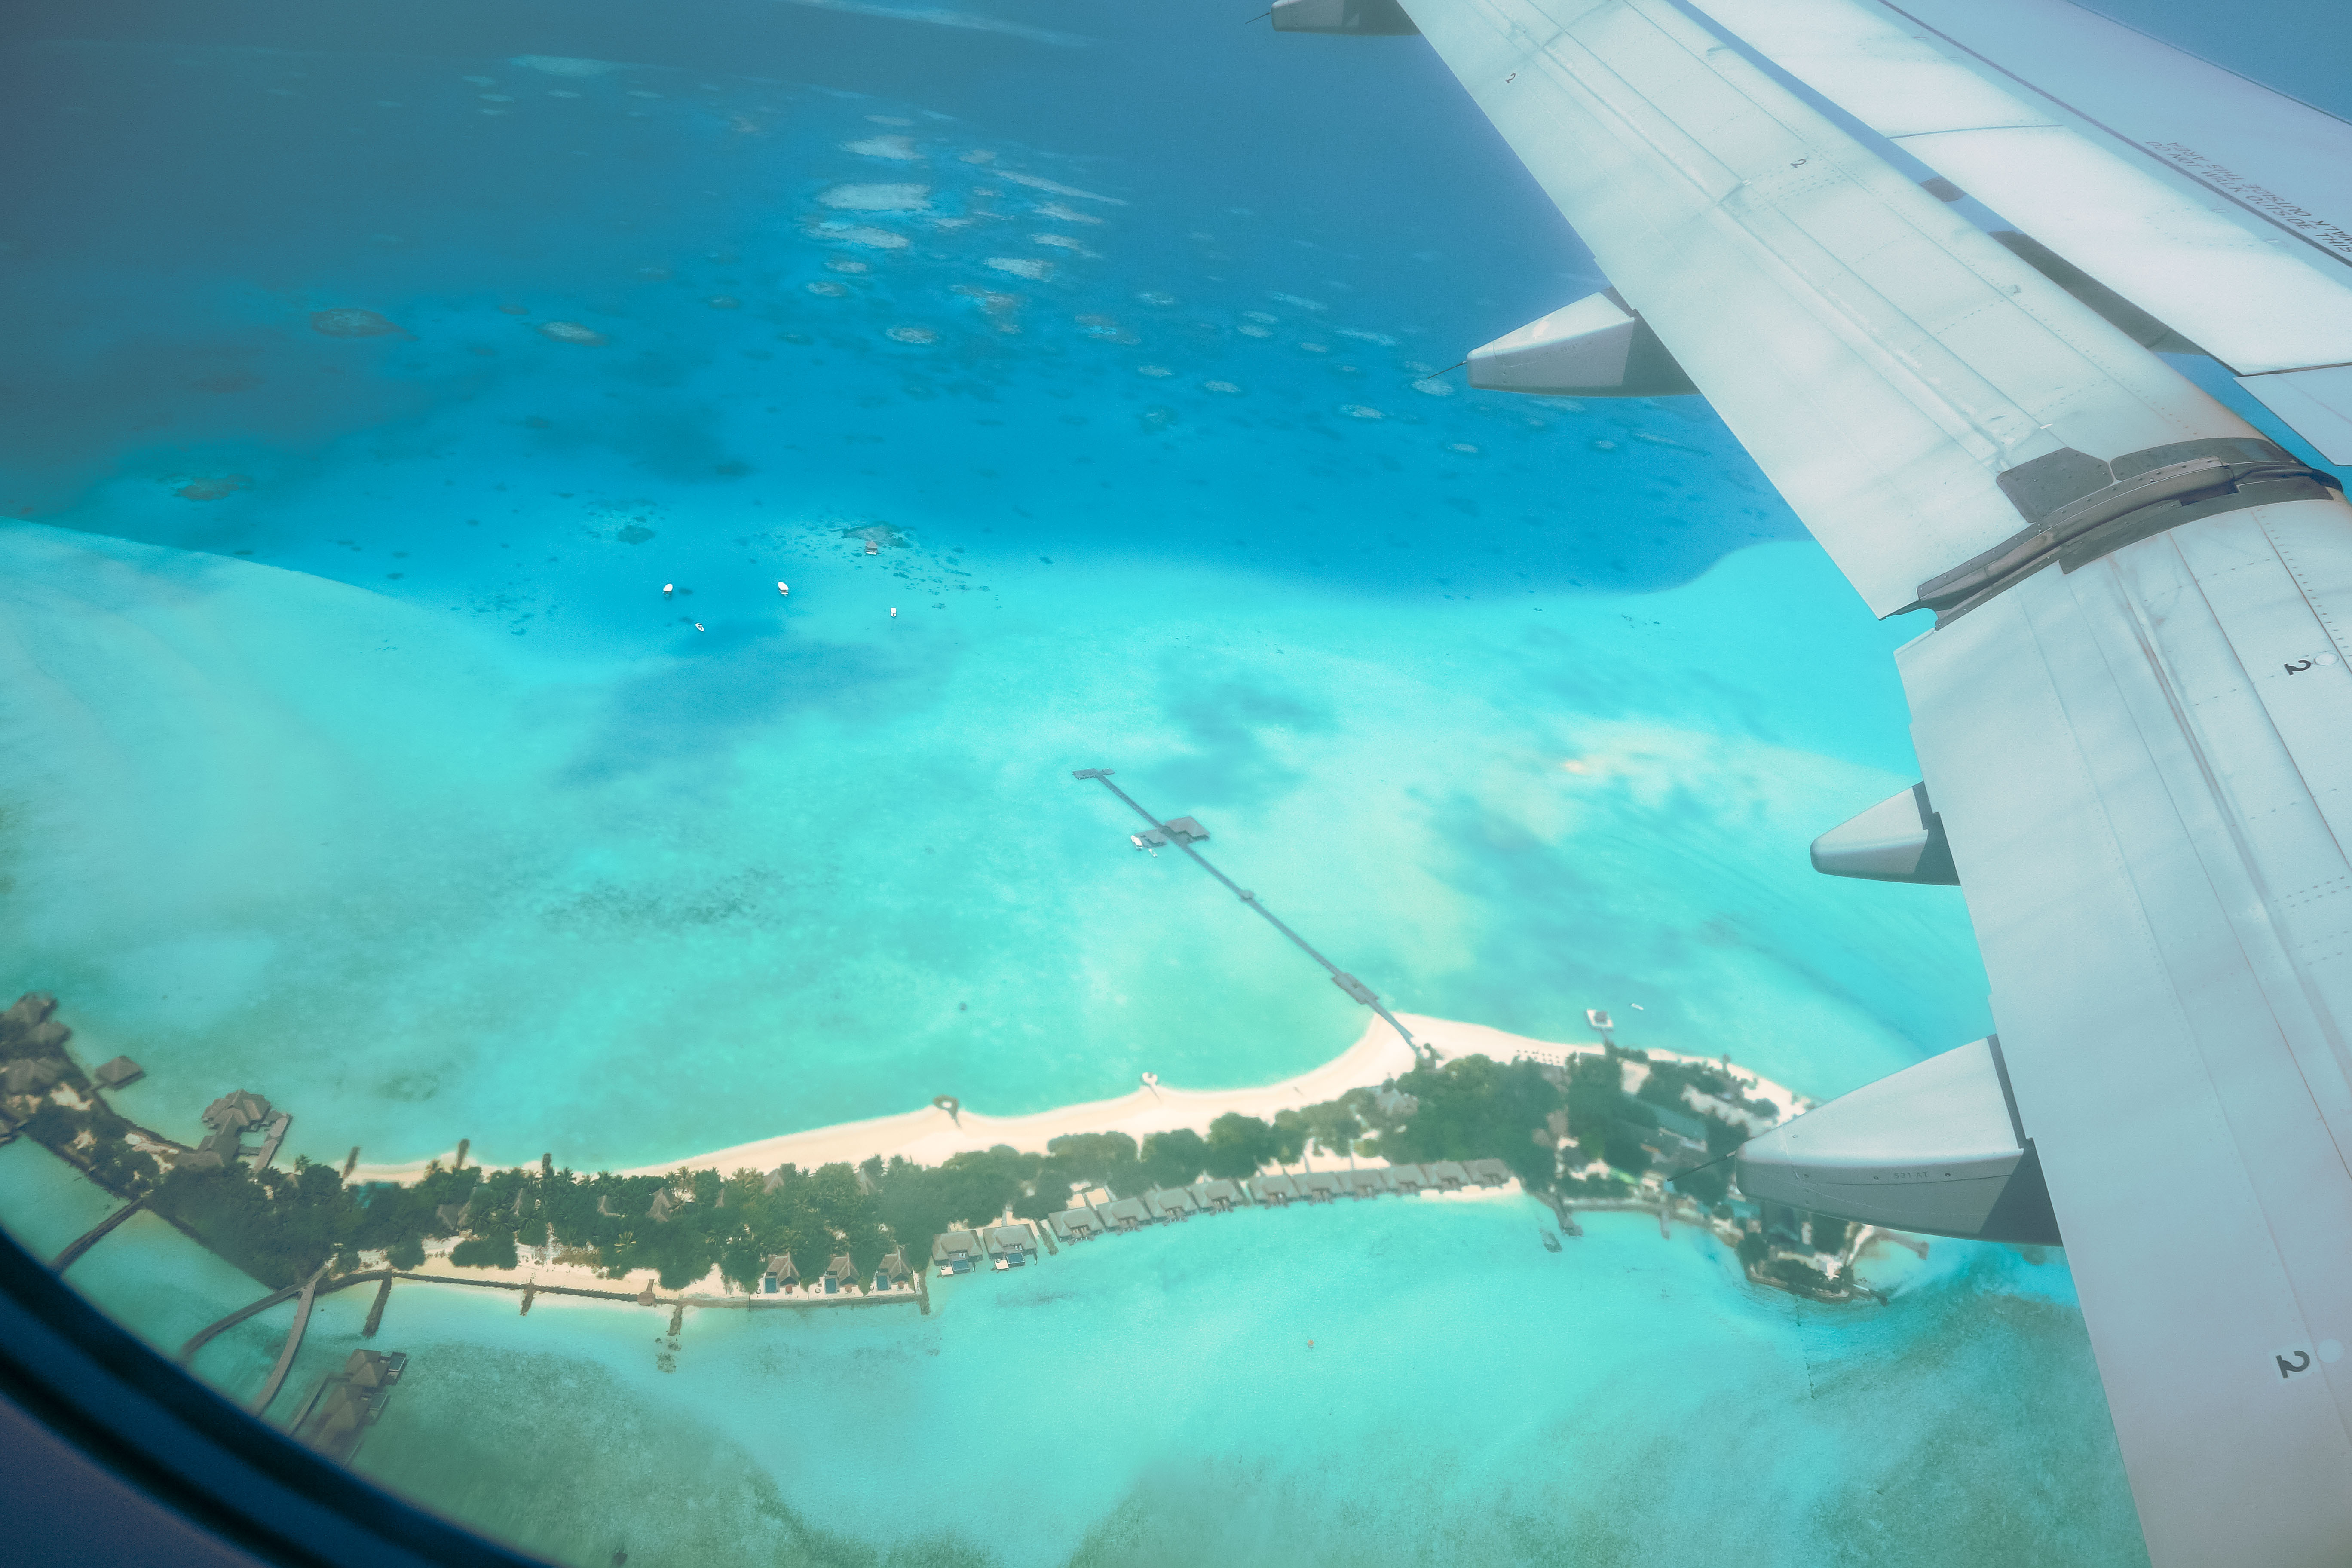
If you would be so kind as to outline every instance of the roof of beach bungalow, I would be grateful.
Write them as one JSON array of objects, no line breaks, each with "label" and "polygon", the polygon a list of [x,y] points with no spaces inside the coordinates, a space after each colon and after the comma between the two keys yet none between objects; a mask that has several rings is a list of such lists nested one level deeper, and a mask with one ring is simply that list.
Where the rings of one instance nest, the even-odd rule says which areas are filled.
[{"label": "roof of beach bungalow", "polygon": [[1406,1194],[1416,1194],[1430,1184],[1426,1170],[1421,1165],[1409,1163],[1390,1165],[1388,1173],[1391,1190]]},{"label": "roof of beach bungalow", "polygon": [[1058,1236],[1065,1240],[1086,1239],[1100,1234],[1105,1227],[1102,1218],[1092,1207],[1083,1205],[1057,1212],[1050,1216],[1049,1222]]},{"label": "roof of beach bungalow", "polygon": [[673,1215],[679,1205],[666,1187],[656,1192],[646,1212],[647,1217],[658,1222],[667,1222]]},{"label": "roof of beach bungalow", "polygon": [[767,1173],[763,1181],[763,1194],[772,1194],[785,1184],[787,1166],[781,1166]]},{"label": "roof of beach bungalow", "polygon": [[1485,1186],[1502,1186],[1513,1179],[1513,1173],[1501,1160],[1494,1158],[1481,1158],[1465,1163],[1465,1170],[1472,1179]]},{"label": "roof of beach bungalow", "polygon": [[988,1249],[994,1253],[1037,1250],[1037,1238],[1026,1225],[1000,1225],[992,1227],[985,1233],[984,1237]]},{"label": "roof of beach bungalow", "polygon": [[793,1258],[789,1252],[768,1256],[763,1273],[778,1279],[780,1283],[787,1281],[795,1281],[799,1279]]},{"label": "roof of beach bungalow", "polygon": [[1140,1199],[1117,1199],[1101,1211],[1106,1220],[1115,1227],[1125,1228],[1142,1224],[1157,1223],[1160,1217],[1149,1208]]},{"label": "roof of beach bungalow", "polygon": [[854,1284],[858,1274],[853,1259],[847,1253],[831,1257],[824,1273],[838,1283],[844,1285]]},{"label": "roof of beach bungalow", "polygon": [[1200,1206],[1188,1189],[1158,1189],[1146,1194],[1146,1202],[1166,1218],[1181,1218],[1199,1212]]},{"label": "roof of beach bungalow", "polygon": [[442,1226],[452,1230],[462,1229],[468,1204],[464,1203],[448,1203],[438,1205],[436,1210],[436,1217]]},{"label": "roof of beach bungalow", "polygon": [[1268,1202],[1284,1203],[1299,1195],[1299,1189],[1295,1179],[1286,1174],[1261,1175],[1250,1177],[1246,1184],[1254,1201],[1262,1205]]},{"label": "roof of beach bungalow", "polygon": [[52,1058],[20,1058],[10,1062],[0,1072],[0,1085],[8,1095],[32,1094],[47,1089],[63,1075],[63,1066]]},{"label": "roof of beach bungalow", "polygon": [[1391,1190],[1385,1172],[1379,1168],[1362,1168],[1342,1173],[1342,1187],[1360,1199],[1386,1193]]},{"label": "roof of beach bungalow", "polygon": [[884,1256],[877,1268],[877,1279],[892,1284],[910,1283],[914,1274],[907,1262],[902,1248],[895,1248]]},{"label": "roof of beach bungalow", "polygon": [[1246,1195],[1238,1183],[1229,1179],[1210,1179],[1199,1184],[1192,1190],[1197,1204],[1205,1209],[1227,1208],[1246,1203]]},{"label": "roof of beach bungalow", "polygon": [[1459,1162],[1442,1161],[1430,1163],[1425,1168],[1429,1184],[1444,1190],[1455,1190],[1467,1185],[1471,1177]]},{"label": "roof of beach bungalow", "polygon": [[119,1056],[93,1070],[92,1079],[102,1088],[118,1089],[143,1076],[143,1068],[126,1056]]},{"label": "roof of beach bungalow", "polygon": [[937,1262],[971,1261],[982,1258],[984,1250],[979,1237],[973,1231],[959,1229],[946,1232],[936,1237],[932,1245],[932,1261]]},{"label": "roof of beach bungalow", "polygon": [[1330,1172],[1307,1172],[1297,1179],[1297,1189],[1311,1200],[1327,1201],[1342,1190],[1339,1173]]}]

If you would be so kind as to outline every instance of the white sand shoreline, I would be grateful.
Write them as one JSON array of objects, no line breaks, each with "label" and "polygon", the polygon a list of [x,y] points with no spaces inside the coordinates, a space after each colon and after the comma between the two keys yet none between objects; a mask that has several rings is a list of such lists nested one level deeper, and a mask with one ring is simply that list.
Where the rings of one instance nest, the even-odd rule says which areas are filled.
[{"label": "white sand shoreline", "polygon": [[[1185,1128],[1203,1132],[1215,1118],[1232,1111],[1270,1120],[1276,1112],[1336,1099],[1352,1088],[1372,1087],[1413,1069],[1414,1054],[1386,1023],[1375,1017],[1352,1047],[1320,1066],[1272,1085],[1230,1089],[1192,1091],[1163,1083],[1118,1097],[1003,1118],[964,1107],[956,1117],[936,1107],[776,1136],[620,1171],[621,1174],[666,1174],[677,1169],[769,1170],[788,1163],[808,1170],[825,1163],[900,1156],[919,1163],[937,1164],[953,1153],[1006,1144],[1019,1151],[1044,1152],[1052,1140],[1073,1134],[1119,1131],[1140,1141],[1150,1133]],[[1569,1044],[1534,1039],[1475,1024],[1403,1013],[1400,1020],[1444,1060],[1480,1053],[1502,1061],[1520,1057],[1554,1063],[1602,1051],[1600,1043]],[[430,1160],[396,1164],[361,1164],[352,1173],[354,1180],[408,1183],[422,1177]],[[1753,1093],[1772,1100],[1786,1117],[1811,1104],[1804,1098],[1743,1068],[1742,1074],[1758,1079]],[[1720,1060],[1653,1049],[1650,1057],[1712,1064]],[[436,1158],[446,1169],[456,1158],[454,1148]],[[502,1162],[485,1158],[471,1163],[503,1169]]]}]

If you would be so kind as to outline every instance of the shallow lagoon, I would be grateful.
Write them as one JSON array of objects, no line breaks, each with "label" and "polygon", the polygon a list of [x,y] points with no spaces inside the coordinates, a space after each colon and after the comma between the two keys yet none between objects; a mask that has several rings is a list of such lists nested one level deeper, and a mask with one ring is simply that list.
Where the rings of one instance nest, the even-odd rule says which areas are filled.
[{"label": "shallow lagoon", "polygon": [[[397,1284],[377,1338],[359,1338],[373,1287],[325,1296],[272,1418],[287,1419],[315,1381],[362,1343],[410,1353],[410,1370],[356,1461],[362,1471],[555,1560],[599,1568],[619,1546],[635,1562],[1174,1563],[1632,1563],[1737,1556],[1761,1563],[2140,1563],[2146,1559],[2064,1269],[2003,1249],[1938,1241],[1884,1307],[1822,1308],[1748,1287],[1714,1240],[1685,1226],[1662,1239],[1651,1215],[1599,1214],[1557,1255],[1537,1246],[1547,1211],[1508,1196],[1244,1212],[1074,1247],[1026,1270],[933,1281],[930,1317],[910,1305],[806,1311],[690,1309],[670,1352],[668,1312],[541,1297],[526,1318],[510,1292]],[[183,1298],[236,1302],[215,1262],[174,1232],[131,1224],[77,1268],[75,1281],[160,1342],[193,1328]],[[266,1374],[292,1310],[280,1307],[215,1342],[198,1367],[233,1397],[248,1397]]]}]

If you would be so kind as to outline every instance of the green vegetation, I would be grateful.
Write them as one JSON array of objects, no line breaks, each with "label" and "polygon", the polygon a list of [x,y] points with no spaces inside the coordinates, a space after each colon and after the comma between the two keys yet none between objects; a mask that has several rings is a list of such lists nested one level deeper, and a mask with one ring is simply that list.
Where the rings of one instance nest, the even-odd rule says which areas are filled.
[{"label": "green vegetation", "polygon": [[1541,1065],[1525,1059],[1499,1064],[1481,1055],[1457,1058],[1438,1068],[1420,1068],[1397,1079],[1395,1089],[1418,1100],[1418,1108],[1409,1118],[1381,1132],[1381,1146],[1391,1160],[1409,1163],[1500,1158],[1530,1189],[1549,1189],[1557,1183],[1558,1161],[1548,1119],[1567,1102],[1562,1089]]}]

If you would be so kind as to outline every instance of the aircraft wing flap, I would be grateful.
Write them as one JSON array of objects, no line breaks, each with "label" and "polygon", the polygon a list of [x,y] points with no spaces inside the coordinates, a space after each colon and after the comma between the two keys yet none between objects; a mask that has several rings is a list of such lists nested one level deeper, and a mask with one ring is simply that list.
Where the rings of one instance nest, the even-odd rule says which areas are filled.
[{"label": "aircraft wing flap", "polygon": [[2022,521],[1994,482],[1998,472],[2067,446],[2104,458],[2188,438],[2250,434],[2246,426],[2071,297],[1966,223],[1667,0],[1406,0],[1412,18],[1591,248],[1608,277],[1650,325],[1877,614],[1909,605],[1919,584],[2016,534]]},{"label": "aircraft wing flap", "polygon": [[2352,1016],[2352,874],[2338,837],[2352,803],[2306,779],[2342,779],[2352,723],[2352,672],[2315,659],[2352,591],[2352,553],[2340,501],[2269,505],[2185,525],[2071,574],[2046,571],[1898,653],[1919,754],[1945,821],[1993,990],[1991,1001],[2024,1130],[2038,1148],[2155,1563],[2341,1564],[2352,1535],[2352,1071],[2334,1020]]}]

